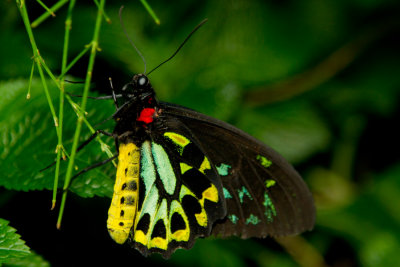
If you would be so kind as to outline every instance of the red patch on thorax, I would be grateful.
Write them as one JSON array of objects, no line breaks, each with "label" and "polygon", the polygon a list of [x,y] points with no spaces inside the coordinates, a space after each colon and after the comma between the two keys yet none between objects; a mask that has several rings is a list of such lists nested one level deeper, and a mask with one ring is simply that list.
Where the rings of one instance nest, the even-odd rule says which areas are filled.
[{"label": "red patch on thorax", "polygon": [[153,108],[144,108],[141,112],[138,118],[137,117],[137,121],[142,121],[147,124],[153,122],[153,114],[155,113],[155,109]]}]

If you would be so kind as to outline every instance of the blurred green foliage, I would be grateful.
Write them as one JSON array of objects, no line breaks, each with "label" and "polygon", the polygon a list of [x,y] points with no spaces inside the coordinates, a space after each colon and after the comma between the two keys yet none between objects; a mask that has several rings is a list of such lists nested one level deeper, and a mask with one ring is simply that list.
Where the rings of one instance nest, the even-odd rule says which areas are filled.
[{"label": "blurred green foliage", "polygon": [[[32,49],[16,3],[12,1],[1,1],[0,9],[0,217],[10,222],[0,221],[0,244],[6,244],[8,233],[26,250],[22,240],[37,254],[15,256],[9,266],[42,266],[48,264],[62,266],[112,263],[193,266],[308,266],[307,261],[319,265],[321,256],[327,266],[397,266],[400,261],[400,184],[399,145],[400,39],[400,2],[391,0],[320,1],[316,0],[252,1],[148,1],[162,23],[158,26],[139,2],[107,1],[105,10],[112,23],[103,23],[100,34],[100,47],[94,69],[91,95],[110,94],[108,77],[112,77],[114,88],[121,88],[134,74],[144,72],[143,63],[124,35],[118,19],[118,9],[124,4],[123,20],[129,35],[146,58],[148,71],[170,56],[194,26],[206,16],[210,21],[196,33],[174,59],[149,76],[160,100],[177,103],[234,124],[277,150],[296,166],[312,190],[317,204],[317,220],[315,230],[304,234],[303,245],[286,251],[287,247],[272,240],[207,239],[198,241],[191,251],[177,251],[167,263],[156,255],[147,259],[126,247],[114,244],[108,236],[105,225],[107,208],[112,191],[114,167],[110,164],[91,171],[73,182],[71,190],[78,195],[70,194],[61,231],[55,230],[56,211],[49,212],[54,174],[54,169],[38,172],[54,160],[57,135],[37,70],[34,75],[30,100],[26,99],[32,63]],[[64,6],[33,30],[40,54],[54,74],[60,74],[65,18],[68,9]],[[70,61],[91,42],[97,9],[92,1],[78,2],[73,12],[72,28],[68,54]],[[88,100],[87,117],[92,126],[103,121],[115,110],[111,101]],[[79,154],[74,164],[80,169],[107,158],[95,141]],[[76,115],[67,101],[65,105],[64,146],[69,153],[76,124]],[[88,57],[84,56],[69,72],[68,80],[83,81],[86,75]],[[36,2],[30,0],[27,7],[31,22],[46,11]],[[48,78],[53,104],[58,107],[58,90]],[[80,94],[83,84],[68,84],[65,91]],[[114,122],[110,121],[99,127],[111,130]],[[91,135],[84,126],[81,141]],[[50,6],[54,1],[43,1]],[[106,143],[113,147],[112,139]],[[14,227],[21,236],[14,234]]]}]

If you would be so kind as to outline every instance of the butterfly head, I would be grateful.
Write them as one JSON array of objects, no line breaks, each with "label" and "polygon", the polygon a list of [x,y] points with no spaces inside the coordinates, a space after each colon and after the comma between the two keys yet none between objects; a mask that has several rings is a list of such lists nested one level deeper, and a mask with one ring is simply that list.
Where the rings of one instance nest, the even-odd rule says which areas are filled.
[{"label": "butterfly head", "polygon": [[158,103],[156,99],[154,89],[153,89],[147,76],[143,74],[136,74],[130,82],[124,85],[121,91],[122,97],[122,102],[116,113],[113,114],[114,119],[122,123],[122,125],[126,126],[131,129],[136,127],[133,126],[138,124],[142,125],[147,125],[152,123],[156,115],[156,111],[158,108]]},{"label": "butterfly head", "polygon": [[[142,103],[151,101],[155,101],[155,94],[154,89],[153,89],[147,76],[143,74],[136,74],[130,82],[124,85],[122,89],[122,95],[127,101],[140,102]],[[150,104],[152,103],[147,103]]]}]

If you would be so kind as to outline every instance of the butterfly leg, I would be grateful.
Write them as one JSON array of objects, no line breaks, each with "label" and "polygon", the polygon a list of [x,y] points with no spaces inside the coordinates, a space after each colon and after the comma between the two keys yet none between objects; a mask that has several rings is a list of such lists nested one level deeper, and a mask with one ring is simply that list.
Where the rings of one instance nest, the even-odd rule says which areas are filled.
[{"label": "butterfly leg", "polygon": [[67,186],[68,189],[69,187],[73,180],[74,180],[81,175],[87,172],[88,171],[106,164],[115,159],[118,157],[118,154],[100,162],[98,162],[88,167],[87,167],[80,171],[72,177],[71,178],[70,182]]},{"label": "butterfly leg", "polygon": [[110,137],[117,138],[113,134],[103,130],[96,130],[92,135],[77,148],[77,153],[87,145],[95,138],[101,133],[102,134]]},{"label": "butterfly leg", "polygon": [[[81,150],[93,140],[97,135],[101,133],[107,136],[110,136],[114,138],[116,137],[111,133],[101,130],[96,130],[96,132],[94,133],[78,147],[76,152],[78,153]],[[39,170],[39,172],[42,172],[50,168],[56,164],[56,161],[53,162],[44,168]]]}]

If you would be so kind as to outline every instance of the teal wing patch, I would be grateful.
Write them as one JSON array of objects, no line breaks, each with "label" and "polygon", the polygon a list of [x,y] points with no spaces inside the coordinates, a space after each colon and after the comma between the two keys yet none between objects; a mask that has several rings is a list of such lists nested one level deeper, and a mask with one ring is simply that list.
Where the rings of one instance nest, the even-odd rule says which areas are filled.
[{"label": "teal wing patch", "polygon": [[138,211],[131,232],[130,243],[145,255],[156,252],[167,258],[178,248],[189,248],[193,246],[196,237],[204,237],[210,235],[214,222],[226,216],[225,200],[221,182],[216,170],[211,164],[208,158],[197,144],[184,135],[173,132],[165,132],[161,138],[159,137],[152,141],[145,141],[141,147]]}]

